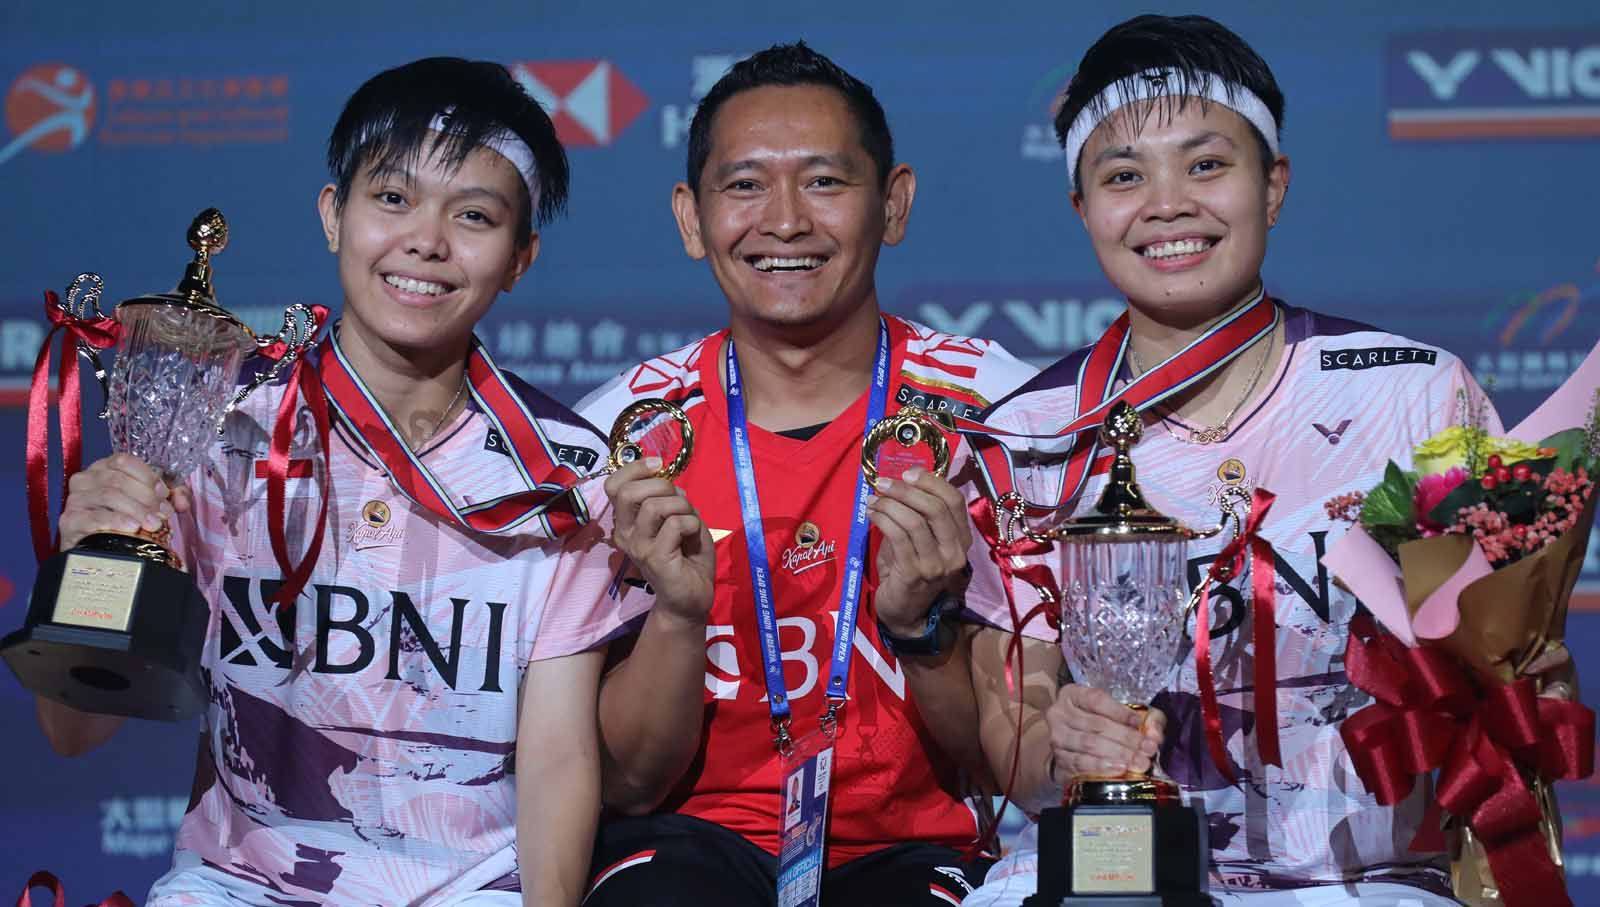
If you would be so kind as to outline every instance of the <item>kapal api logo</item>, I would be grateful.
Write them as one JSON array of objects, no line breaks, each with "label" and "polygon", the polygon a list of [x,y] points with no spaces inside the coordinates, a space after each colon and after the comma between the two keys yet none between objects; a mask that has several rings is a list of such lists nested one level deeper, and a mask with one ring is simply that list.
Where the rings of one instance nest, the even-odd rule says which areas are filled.
[{"label": "kapal api logo", "polygon": [[11,137],[0,149],[0,165],[27,148],[43,152],[63,152],[77,148],[87,139],[95,120],[97,98],[93,84],[82,72],[72,66],[56,63],[33,65],[14,80],[6,94],[4,102],[5,123]]},{"label": "kapal api logo", "polygon": [[1399,140],[1441,140],[1600,136],[1600,29],[1444,31],[1394,35],[1388,43],[1385,56],[1387,126],[1390,137]]},{"label": "kapal api logo", "polygon": [[571,147],[607,146],[649,106],[649,98],[608,60],[580,61],[537,61],[512,63],[508,68],[515,79],[550,115],[562,144]]}]

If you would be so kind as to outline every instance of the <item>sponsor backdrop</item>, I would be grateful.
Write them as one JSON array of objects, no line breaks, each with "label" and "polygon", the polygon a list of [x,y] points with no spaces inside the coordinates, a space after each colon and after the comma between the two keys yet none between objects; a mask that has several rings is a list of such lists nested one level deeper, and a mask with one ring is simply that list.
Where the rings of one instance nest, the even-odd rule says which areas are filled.
[{"label": "sponsor backdrop", "polygon": [[[334,267],[319,231],[312,202],[324,179],[323,143],[344,98],[374,71],[423,55],[456,54],[502,61],[553,112],[574,164],[571,214],[548,229],[532,276],[496,305],[481,334],[499,360],[569,402],[629,363],[679,345],[721,324],[723,306],[707,268],[684,257],[667,208],[695,102],[734,59],[773,42],[803,37],[875,86],[888,110],[899,154],[921,177],[908,241],[883,255],[879,289],[885,308],[945,329],[991,337],[1042,365],[1093,339],[1120,311],[1066,200],[1064,166],[1050,130],[1051,104],[1087,43],[1132,8],[1106,3],[911,4],[818,2],[786,10],[736,2],[474,3],[451,11],[411,1],[206,9],[189,4],[23,3],[0,11],[0,211],[0,432],[13,446],[0,456],[0,508],[16,515],[0,539],[0,628],[18,625],[35,569],[23,519],[23,393],[44,328],[40,293],[87,269],[103,273],[112,299],[173,286],[188,255],[182,232],[196,211],[214,204],[230,217],[233,243],[216,263],[221,301],[265,329],[289,301],[339,303]],[[1528,413],[1600,338],[1600,178],[1600,14],[1591,2],[1273,4],[1219,0],[1205,9],[1239,31],[1271,61],[1289,100],[1284,146],[1294,163],[1292,190],[1265,267],[1270,290],[1292,302],[1387,326],[1460,353],[1492,391],[1508,422]],[[11,831],[0,864],[0,891],[44,866],[61,873],[79,902],[122,888],[138,898],[165,867],[188,793],[195,728],[134,722],[101,751],[72,761],[52,755],[35,727],[31,700],[7,672],[1,679],[0,821]],[[1600,901],[1600,785],[1565,790],[1570,873],[1579,904]],[[1579,659],[1600,659],[1600,614],[1574,613],[1570,628]],[[1360,425],[1303,426],[1328,436],[1330,458],[1359,442]],[[1591,544],[1583,578],[1591,595],[1600,591],[1600,544]],[[103,431],[89,427],[92,454],[104,452]]]}]

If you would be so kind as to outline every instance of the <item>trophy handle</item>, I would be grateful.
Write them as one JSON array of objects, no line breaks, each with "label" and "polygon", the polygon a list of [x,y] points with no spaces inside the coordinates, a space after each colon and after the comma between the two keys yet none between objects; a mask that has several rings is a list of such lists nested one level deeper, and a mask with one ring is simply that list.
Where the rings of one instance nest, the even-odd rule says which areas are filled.
[{"label": "trophy handle", "polygon": [[[1217,525],[1203,530],[1192,530],[1191,539],[1217,536],[1232,524],[1232,538],[1237,538],[1243,531],[1243,519],[1240,510],[1247,515],[1252,508],[1252,498],[1250,492],[1240,485],[1229,485],[1219,493],[1220,520]],[[1185,606],[1183,621],[1185,635],[1189,636],[1188,627],[1190,616],[1196,611],[1201,593],[1212,580],[1209,571],[1191,594]]]},{"label": "trophy handle", "polygon": [[[82,321],[102,320],[107,317],[98,306],[104,287],[103,279],[96,273],[84,272],[76,276],[69,284],[65,301],[57,303],[58,309],[71,318]],[[108,416],[109,396],[106,369],[96,349],[81,340],[76,343],[76,352],[91,364],[94,376],[102,389],[104,401],[97,418],[104,419]]]},{"label": "trophy handle", "polygon": [[281,346],[283,351],[270,368],[260,372],[247,384],[238,390],[218,417],[217,432],[221,434],[226,416],[237,408],[248,396],[261,387],[277,379],[285,368],[293,364],[309,349],[321,326],[315,313],[311,307],[302,303],[296,303],[285,309],[281,330],[272,337],[256,337],[257,354],[266,354],[275,347]]}]

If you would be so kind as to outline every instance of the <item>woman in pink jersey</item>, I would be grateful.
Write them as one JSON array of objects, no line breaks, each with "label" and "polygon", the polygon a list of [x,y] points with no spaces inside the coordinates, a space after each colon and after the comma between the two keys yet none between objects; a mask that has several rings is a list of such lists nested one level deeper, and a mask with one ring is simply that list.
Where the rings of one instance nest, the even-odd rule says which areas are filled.
[{"label": "woman in pink jersey", "polygon": [[[329,250],[336,253],[344,303],[341,320],[315,350],[317,372],[334,416],[330,435],[319,439],[304,408],[297,415],[287,490],[289,549],[307,551],[322,504],[328,512],[321,554],[291,612],[273,601],[285,578],[270,548],[266,501],[268,446],[285,385],[267,385],[227,418],[221,440],[183,484],[169,488],[147,465],[117,454],[74,476],[60,527],[64,546],[92,531],[154,529],[169,520],[183,560],[213,607],[202,665],[209,694],[194,801],[179,830],[174,869],[154,885],[148,904],[578,904],[600,801],[595,706],[602,657],[595,648],[632,616],[607,590],[614,565],[592,526],[568,534],[585,508],[559,491],[603,450],[601,438],[583,419],[494,366],[472,332],[489,307],[527,272],[540,247],[537,228],[563,209],[568,183],[567,161],[550,118],[500,64],[434,57],[378,74],[351,96],[329,142],[330,182],[317,198]],[[75,755],[107,742],[122,721],[40,699],[40,722],[56,750]]]},{"label": "woman in pink jersey", "polygon": [[[1361,904],[1422,907],[1451,904],[1442,855],[1409,851],[1425,805],[1423,788],[1395,807],[1380,807],[1357,778],[1337,732],[1341,720],[1371,701],[1344,676],[1343,652],[1356,599],[1332,585],[1319,560],[1335,527],[1321,506],[1334,492],[1373,485],[1387,461],[1475,410],[1491,430],[1499,427],[1467,369],[1449,353],[1384,331],[1297,309],[1266,296],[1260,275],[1269,232],[1279,218],[1290,181],[1289,160],[1278,149],[1284,99],[1266,63],[1234,33],[1207,18],[1142,16],[1114,27],[1086,52],[1055,120],[1069,165],[1072,199],[1106,275],[1128,298],[1128,313],[1097,347],[1064,359],[988,411],[989,424],[1012,432],[1053,435],[1077,416],[1120,396],[1141,409],[1146,431],[1135,452],[1142,489],[1154,507],[1192,526],[1212,525],[1229,487],[1269,489],[1278,496],[1261,530],[1276,550],[1276,697],[1257,702],[1250,576],[1215,591],[1210,636],[1228,772],[1219,772],[1206,743],[1192,656],[1159,698],[1147,724],[1105,692],[1071,682],[1045,620],[1028,624],[1020,752],[1013,796],[1030,812],[1060,803],[1064,785],[1075,775],[1161,769],[1204,806],[1209,836],[1212,894],[1225,904],[1286,905]],[[1020,443],[990,474],[1036,500],[1089,510],[1106,480],[1067,440]],[[1011,772],[1019,707],[1006,679],[1005,630],[989,630],[974,643],[974,669],[985,747],[1000,778]],[[1037,852],[1036,827],[1030,827],[967,904],[1016,905],[1036,892],[1040,862],[1064,857]],[[1008,630],[1013,622],[1004,589],[974,581],[967,606]],[[1191,544],[1191,585],[1217,555],[1222,539]],[[1263,737],[1276,739],[1281,765],[1266,763]],[[1181,390],[1164,396],[1147,388],[1170,376]],[[1018,614],[1038,601],[1019,581]],[[1059,550],[1044,561],[1060,576]]]}]

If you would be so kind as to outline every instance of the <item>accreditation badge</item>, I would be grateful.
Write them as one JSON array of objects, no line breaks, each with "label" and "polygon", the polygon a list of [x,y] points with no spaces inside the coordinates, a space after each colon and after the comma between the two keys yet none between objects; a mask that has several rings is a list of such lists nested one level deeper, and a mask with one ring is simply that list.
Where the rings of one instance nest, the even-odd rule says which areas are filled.
[{"label": "accreditation badge", "polygon": [[781,847],[779,856],[777,904],[781,907],[815,907],[819,906],[822,874],[824,868],[825,836],[834,749],[834,735],[818,730],[797,740],[789,752],[781,755],[782,777]]}]

